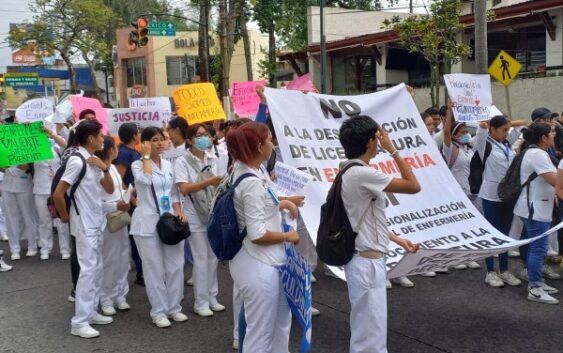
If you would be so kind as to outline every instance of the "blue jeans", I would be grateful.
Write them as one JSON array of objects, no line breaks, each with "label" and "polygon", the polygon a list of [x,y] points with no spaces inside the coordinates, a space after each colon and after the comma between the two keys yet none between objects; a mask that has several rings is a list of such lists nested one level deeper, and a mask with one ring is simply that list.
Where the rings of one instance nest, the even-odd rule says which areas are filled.
[{"label": "blue jeans", "polygon": [[[505,235],[509,233],[513,217],[513,207],[503,202],[490,201],[483,199],[482,202],[484,218],[500,232]],[[507,253],[499,254],[499,268],[501,273],[508,270],[508,257]],[[487,272],[494,272],[494,257],[490,257],[486,259]]]},{"label": "blue jeans", "polygon": [[[548,236],[542,237],[529,244],[528,256],[527,260],[528,266],[528,279],[530,287],[541,286],[543,281],[542,278],[542,270],[545,257],[547,253],[548,241]],[[528,234],[528,239],[544,233],[549,229],[551,223],[549,222],[536,221],[521,217]]]}]

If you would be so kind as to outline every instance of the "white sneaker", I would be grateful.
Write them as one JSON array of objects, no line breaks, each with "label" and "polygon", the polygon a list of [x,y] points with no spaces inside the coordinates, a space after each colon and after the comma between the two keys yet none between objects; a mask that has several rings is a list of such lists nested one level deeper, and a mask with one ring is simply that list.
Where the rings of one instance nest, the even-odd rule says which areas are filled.
[{"label": "white sneaker", "polygon": [[66,260],[70,259],[70,253],[65,251],[62,251],[61,254],[61,258],[62,260]]},{"label": "white sneaker", "polygon": [[171,322],[165,317],[163,317],[155,321],[154,322],[155,325],[160,328],[166,328],[171,326]]},{"label": "white sneaker", "polygon": [[386,289],[390,289],[392,288],[392,284],[390,280],[386,280]]},{"label": "white sneaker", "polygon": [[520,279],[525,280],[523,281],[528,281],[528,273],[527,268],[522,268],[522,269],[519,274]]},{"label": "white sneaker", "polygon": [[74,303],[76,300],[75,296],[76,296],[75,290],[73,289],[72,289],[70,294],[69,295],[67,299],[69,302]]},{"label": "white sneaker", "polygon": [[549,266],[545,264],[544,264],[542,269],[542,273],[543,277],[550,279],[561,279],[561,275],[555,271]]},{"label": "white sneaker", "polygon": [[540,287],[533,287],[528,290],[528,300],[541,303],[550,304],[557,304],[560,302],[559,301],[551,296],[547,293]]},{"label": "white sneaker", "polygon": [[188,320],[188,316],[185,314],[181,312],[178,312],[173,314],[169,317],[174,321],[177,322],[183,322]]},{"label": "white sneaker", "polygon": [[90,326],[86,326],[76,329],[71,329],[71,335],[80,336],[78,337],[85,338],[94,338],[99,336],[100,335],[99,331],[96,330]]},{"label": "white sneaker", "polygon": [[226,310],[226,307],[219,303],[215,303],[210,305],[210,309],[214,312],[221,312]]},{"label": "white sneaker", "polygon": [[0,241],[7,241],[9,240],[8,236],[6,232],[2,232],[1,234],[0,232]]},{"label": "white sneaker", "polygon": [[508,256],[511,257],[520,257],[520,252],[516,250],[509,250],[508,252]]},{"label": "white sneaker", "polygon": [[189,286],[193,286],[193,277],[191,277],[186,281],[186,285]]},{"label": "white sneaker", "polygon": [[311,283],[316,283],[317,281],[316,277],[312,274],[311,275]]},{"label": "white sneaker", "polygon": [[112,317],[102,315],[96,312],[96,313],[93,318],[92,318],[90,323],[96,325],[103,325],[110,324],[113,322],[113,318],[110,318]]},{"label": "white sneaker", "polygon": [[518,286],[522,284],[522,281],[517,278],[509,271],[505,271],[499,275],[500,279],[505,283],[511,286]]},{"label": "white sneaker", "polygon": [[397,277],[399,278],[393,280],[394,282],[399,284],[401,286],[407,288],[412,288],[414,287],[414,283],[411,281],[410,281],[408,277],[404,276],[400,277]]},{"label": "white sneaker", "polygon": [[322,313],[319,312],[321,311],[316,308],[312,307],[311,308],[311,316],[316,317],[314,316],[318,316]]},{"label": "white sneaker", "polygon": [[559,292],[560,291],[556,288],[552,287],[548,285],[544,282],[542,282],[542,286],[541,287],[546,293],[551,294],[555,294]]},{"label": "white sneaker", "polygon": [[198,310],[194,309],[194,313],[201,317],[210,317],[214,315],[213,311],[212,311],[209,309],[204,309]]},{"label": "white sneaker", "polygon": [[112,306],[102,306],[101,308],[103,315],[110,316],[116,315],[116,311],[114,307]]},{"label": "white sneaker", "polygon": [[334,274],[330,269],[326,268],[325,267],[324,274],[325,276],[334,278],[339,279],[339,277]]},{"label": "white sneaker", "polygon": [[43,252],[41,252],[40,257],[41,260],[49,260],[49,253]]},{"label": "white sneaker", "polygon": [[436,277],[436,273],[434,272],[425,272],[427,273],[422,273],[421,276],[425,277],[429,277],[431,278]]},{"label": "white sneaker", "polygon": [[38,252],[36,251],[38,250],[28,250],[26,254],[26,257],[32,257],[36,256]]},{"label": "white sneaker", "polygon": [[488,272],[485,279],[485,283],[486,283],[492,287],[498,288],[504,286],[504,282],[502,280],[496,272]]},{"label": "white sneaker", "polygon": [[11,261],[16,261],[21,259],[20,253],[19,252],[15,252],[11,254]]},{"label": "white sneaker", "polygon": [[459,264],[455,266],[453,266],[454,269],[459,270],[463,270],[467,269],[467,266],[466,265],[462,263],[463,264]]},{"label": "white sneaker", "polygon": [[127,311],[131,309],[131,306],[126,302],[122,302],[117,305],[117,309],[121,311]]},{"label": "white sneaker", "polygon": [[234,350],[238,350],[239,348],[239,340],[237,339],[233,339],[233,344],[232,346]]},{"label": "white sneaker", "polygon": [[471,261],[466,263],[466,266],[471,269],[480,269],[481,267],[478,263],[474,261]]},{"label": "white sneaker", "polygon": [[11,270],[14,268],[11,266],[6,264],[4,261],[3,257],[0,257],[0,272],[6,272]]}]

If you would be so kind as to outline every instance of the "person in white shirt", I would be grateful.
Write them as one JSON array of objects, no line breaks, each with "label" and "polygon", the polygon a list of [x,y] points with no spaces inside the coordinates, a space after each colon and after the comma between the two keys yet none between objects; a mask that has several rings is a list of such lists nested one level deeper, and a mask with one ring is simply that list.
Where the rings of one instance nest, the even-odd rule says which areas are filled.
[{"label": "person in white shirt", "polygon": [[[129,267],[129,260],[131,252],[130,244],[128,234],[128,229],[126,224],[113,232],[109,228],[109,219],[103,231],[102,258],[103,263],[102,284],[100,296],[100,305],[103,314],[109,316],[117,314],[115,308],[122,311],[130,310],[130,305],[126,302],[126,297],[129,291],[128,277]],[[130,203],[124,201],[124,195],[126,191],[123,181],[117,168],[112,162],[117,158],[118,150],[115,144],[115,140],[110,136],[105,136],[102,150],[95,153],[105,164],[110,166],[109,174],[111,176],[114,187],[113,193],[108,193],[104,191],[102,194],[104,216],[110,217],[114,214],[118,213],[123,213],[127,214],[130,208]]]},{"label": "person in white shirt", "polygon": [[[2,194],[0,191],[0,241],[8,241],[8,237],[7,233],[6,224],[4,213],[5,213],[2,209],[3,205],[2,198]],[[0,189],[1,191],[1,186],[4,176],[4,172],[0,170]]]},{"label": "person in white shirt", "polygon": [[[506,116],[495,116],[490,121],[481,123],[474,140],[475,152],[479,154],[481,161],[485,160],[485,153],[487,145],[491,146],[490,153],[486,160],[483,173],[483,180],[478,195],[482,202],[483,214],[486,220],[499,231],[508,236],[511,227],[513,216],[511,205],[503,202],[499,198],[497,189],[500,182],[505,175],[516,153],[510,147],[517,139],[526,121],[522,120],[510,121]],[[493,287],[503,287],[505,283],[512,286],[519,286],[522,282],[508,270],[508,253],[500,253],[499,258],[499,265],[500,273],[495,272],[494,265],[494,257],[486,258],[487,273],[484,282]],[[509,133],[511,126],[513,128]]]},{"label": "person in white shirt", "polygon": [[61,149],[66,147],[66,142],[59,136],[55,134],[49,129],[44,127],[44,129],[51,141],[55,142],[59,145],[53,146],[52,150],[54,158],[52,160],[42,161],[34,163],[33,191],[36,211],[37,211],[39,224],[39,238],[41,247],[40,256],[41,260],[48,260],[53,247],[53,226],[56,225],[59,242],[60,253],[63,260],[70,259],[70,246],[69,229],[67,224],[62,224],[59,219],[52,219],[47,204],[47,200],[51,194],[52,180],[61,163],[60,159]]},{"label": "person in white shirt", "polygon": [[[521,185],[525,185],[534,172],[536,176],[528,185],[523,187],[513,211],[516,216],[520,217],[526,229],[527,239],[543,234],[550,228],[552,219],[557,171],[548,154],[547,149],[554,146],[555,129],[546,123],[533,123],[523,132],[524,142],[522,150],[524,154],[520,170],[520,179]],[[560,302],[550,295],[559,292],[556,288],[551,287],[544,283],[542,277],[542,270],[544,266],[544,259],[547,254],[548,237],[544,236],[530,243],[527,257],[528,279],[528,300],[548,304],[556,304]],[[561,162],[559,167],[563,166]]]},{"label": "person in white shirt", "polygon": [[213,312],[225,311],[225,307],[217,301],[218,290],[217,275],[218,261],[209,244],[207,232],[207,223],[215,188],[220,182],[222,178],[217,175],[217,160],[215,156],[207,152],[212,142],[206,126],[201,124],[194,124],[189,127],[187,137],[191,146],[183,157],[176,159],[174,168],[175,182],[181,194],[185,196],[184,201],[184,209],[191,231],[191,235],[188,239],[193,257],[193,269],[192,276],[195,301],[193,311],[203,317],[213,316]]},{"label": "person in white shirt", "polygon": [[184,155],[186,151],[188,146],[187,141],[188,127],[188,123],[183,118],[177,117],[173,118],[168,122],[165,133],[167,133],[170,141],[172,145],[171,149],[164,151],[163,157],[168,160],[173,164],[176,159]]},{"label": "person in white shirt", "polygon": [[261,168],[261,164],[270,158],[273,148],[270,132],[265,124],[249,122],[239,127],[230,129],[226,137],[229,153],[235,161],[232,173],[233,183],[246,172],[255,175],[242,180],[234,192],[234,200],[238,223],[239,231],[247,230],[247,234],[243,241],[243,246],[230,263],[230,271],[236,288],[243,301],[247,326],[242,349],[246,353],[287,353],[288,349],[291,324],[291,315],[287,300],[282,288],[280,274],[277,267],[285,263],[286,259],[284,242],[298,243],[299,239],[297,231],[283,232],[281,226],[282,220],[281,211],[286,209],[290,211],[292,218],[296,218],[298,213],[297,207],[289,201],[285,200],[280,201],[270,178]]},{"label": "person in white shirt", "polygon": [[[468,131],[466,124],[462,122],[453,122],[453,103],[449,99],[446,115],[444,122],[442,151],[449,169],[465,194],[480,211],[482,209],[479,198],[475,195],[471,194],[468,180],[470,172],[470,163],[474,153],[471,143],[471,136]],[[471,261],[464,264],[454,265],[454,269],[462,270],[468,268],[475,269],[479,269],[480,265],[476,261]]]},{"label": "person in white shirt", "polygon": [[[151,307],[150,315],[154,324],[160,328],[171,327],[170,317],[175,322],[182,322],[188,319],[187,315],[181,312],[182,308],[180,304],[183,296],[184,240],[175,245],[165,245],[157,235],[156,225],[161,215],[166,212],[175,214],[181,222],[185,222],[186,218],[181,208],[178,191],[174,181],[174,171],[171,162],[160,157],[166,143],[163,131],[156,127],[149,127],[144,129],[141,135],[141,151],[142,159],[133,163],[132,168],[137,194],[137,207],[132,216],[130,233],[134,236],[143,264],[146,291]],[[152,191],[152,186],[156,195],[156,201]],[[159,214],[155,201],[159,203]]]},{"label": "person in white shirt", "polygon": [[37,219],[37,215],[33,195],[33,185],[30,164],[25,165],[15,166],[10,167],[5,170],[4,179],[1,186],[3,209],[5,217],[11,255],[11,260],[14,261],[22,259],[20,254],[21,248],[20,241],[27,238],[27,257],[32,257],[37,255],[37,240],[38,236]]},{"label": "person in white shirt", "polygon": [[[351,336],[349,353],[372,352],[387,353],[387,312],[386,281],[387,273],[385,261],[389,240],[396,242],[408,252],[415,252],[419,248],[407,239],[396,236],[387,229],[386,222],[384,192],[415,194],[420,191],[420,186],[411,168],[403,159],[393,145],[387,133],[372,119],[366,116],[357,116],[345,121],[340,128],[339,138],[348,160],[341,164],[341,168],[345,168],[349,163],[359,163],[363,166],[353,166],[343,174],[341,194],[345,209],[353,229],[358,234],[355,241],[355,253],[351,261],[345,265],[345,271],[351,308],[350,319]],[[395,178],[369,167],[369,163],[377,154],[378,144],[391,155],[401,173],[401,178]]]},{"label": "person in white shirt", "polygon": [[[75,236],[77,257],[80,268],[80,273],[76,287],[75,300],[75,315],[71,321],[71,334],[84,338],[91,338],[99,336],[99,332],[89,325],[94,324],[108,324],[113,322],[112,318],[98,313],[96,309],[99,303],[99,298],[101,287],[102,265],[102,231],[105,227],[106,221],[102,207],[102,188],[108,193],[113,193],[114,187],[108,165],[95,156],[94,152],[103,148],[102,124],[94,120],[84,120],[75,127],[75,137],[79,144],[76,154],[71,156],[67,161],[65,170],[53,194],[53,199],[58,213],[62,222],[67,224],[70,220],[70,233]],[[75,192],[73,199],[67,206],[64,194],[77,182],[86,162],[86,171]]]}]

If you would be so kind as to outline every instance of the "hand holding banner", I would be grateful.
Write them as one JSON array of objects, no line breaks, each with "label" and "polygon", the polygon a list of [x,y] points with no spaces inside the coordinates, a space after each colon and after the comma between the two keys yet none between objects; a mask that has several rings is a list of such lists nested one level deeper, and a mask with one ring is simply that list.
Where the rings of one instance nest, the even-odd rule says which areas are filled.
[{"label": "hand holding banner", "polygon": [[84,97],[77,95],[71,95],[70,99],[75,117],[76,122],[81,112],[87,109],[90,109],[94,111],[96,116],[96,120],[102,124],[102,131],[107,134],[108,130],[107,109],[103,108],[99,100],[92,98]]},{"label": "hand holding banner", "polygon": [[53,159],[53,154],[50,143],[46,134],[42,128],[43,122],[32,122],[34,123],[16,124],[6,124],[0,125],[0,167],[5,167],[24,164]]},{"label": "hand holding banner", "polygon": [[53,104],[49,99],[42,98],[32,99],[27,101],[16,109],[16,120],[22,123],[40,121],[44,120],[48,116],[53,113]]},{"label": "hand holding banner", "polygon": [[178,115],[187,120],[189,124],[201,123],[216,120],[226,120],[226,115],[217,96],[215,89],[212,83],[197,83],[182,86],[173,91],[173,96],[177,109]]},{"label": "hand holding banner", "polygon": [[257,86],[265,86],[267,81],[261,80],[262,81],[238,82],[233,82],[232,89],[232,96],[234,111],[241,117],[250,117],[254,118],[257,114],[260,102],[260,98],[256,92]]}]

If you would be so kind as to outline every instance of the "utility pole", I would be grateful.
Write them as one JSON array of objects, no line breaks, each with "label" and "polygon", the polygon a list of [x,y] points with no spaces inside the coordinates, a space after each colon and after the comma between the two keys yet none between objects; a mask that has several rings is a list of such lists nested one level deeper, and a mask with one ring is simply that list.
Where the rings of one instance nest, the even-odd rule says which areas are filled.
[{"label": "utility pole", "polygon": [[412,14],[413,12],[413,0],[410,0],[409,3],[409,13]]},{"label": "utility pole", "polygon": [[475,37],[475,51],[476,73],[479,74],[486,74],[488,71],[488,55],[487,32],[487,15],[486,0],[474,0],[474,11],[475,25],[474,29]]},{"label": "utility pole", "polygon": [[320,62],[321,84],[321,88],[320,93],[326,93],[326,42],[324,24],[324,16],[325,0],[321,0],[320,3]]}]

